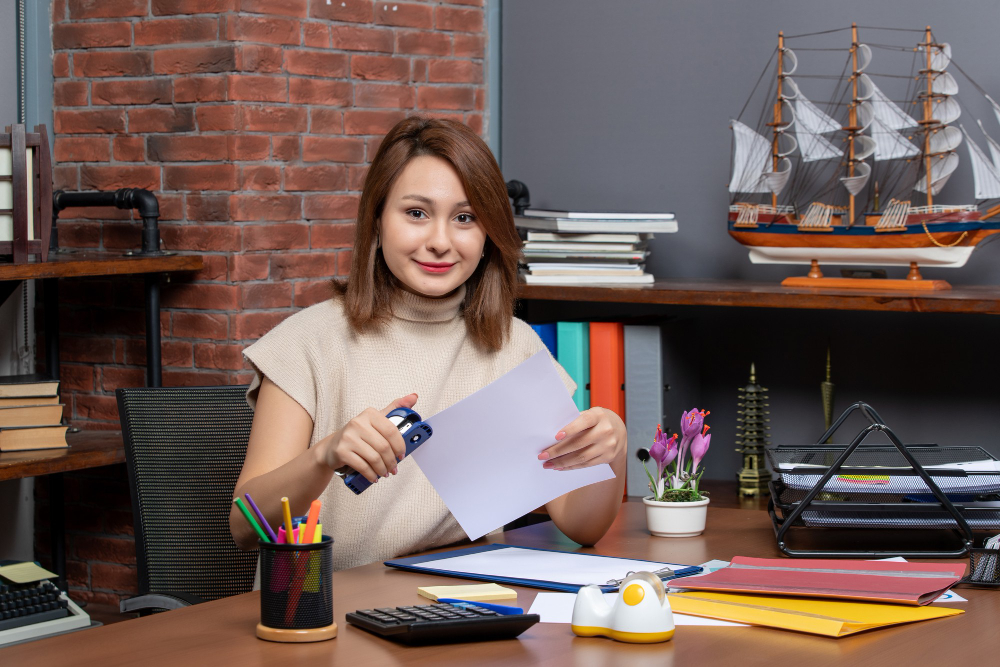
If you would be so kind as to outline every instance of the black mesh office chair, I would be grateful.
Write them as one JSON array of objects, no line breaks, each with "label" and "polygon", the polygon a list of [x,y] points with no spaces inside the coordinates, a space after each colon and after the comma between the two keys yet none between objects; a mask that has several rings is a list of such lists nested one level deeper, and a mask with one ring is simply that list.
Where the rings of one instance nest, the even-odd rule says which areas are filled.
[{"label": "black mesh office chair", "polygon": [[121,611],[147,613],[153,610],[170,609],[247,592],[253,588],[257,553],[239,550],[232,539],[228,520],[236,482],[244,462],[253,415],[245,399],[246,386],[118,389],[116,393],[126,453],[129,482],[133,507],[139,595],[121,602]]}]

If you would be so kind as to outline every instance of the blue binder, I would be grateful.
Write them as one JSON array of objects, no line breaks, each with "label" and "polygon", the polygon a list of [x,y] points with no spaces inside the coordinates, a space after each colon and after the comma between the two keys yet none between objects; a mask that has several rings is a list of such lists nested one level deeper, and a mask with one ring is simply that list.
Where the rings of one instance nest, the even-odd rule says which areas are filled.
[{"label": "blue binder", "polygon": [[[432,562],[441,567],[443,561],[457,557],[511,548],[527,550],[578,555],[573,552],[565,552],[512,545],[491,544],[426,555],[390,560],[383,563],[387,566],[420,573],[455,577],[566,592],[575,592],[588,583],[574,583],[488,575],[476,573],[463,572],[459,566],[454,570],[429,569],[426,565]],[[697,574],[702,571],[702,567],[671,564],[667,564],[675,570],[673,576],[660,577],[665,580]],[[612,592],[618,589],[617,585],[600,584],[599,582],[587,582],[598,584],[603,592]],[[642,561],[651,563],[649,571],[653,572],[661,568],[665,563]],[[616,558],[597,554],[577,554],[607,558]],[[628,573],[621,571],[620,578],[624,578]]]},{"label": "blue binder", "polygon": [[535,331],[546,346],[553,357],[557,357],[557,334],[556,323],[543,323],[541,324],[532,324],[530,325]]}]

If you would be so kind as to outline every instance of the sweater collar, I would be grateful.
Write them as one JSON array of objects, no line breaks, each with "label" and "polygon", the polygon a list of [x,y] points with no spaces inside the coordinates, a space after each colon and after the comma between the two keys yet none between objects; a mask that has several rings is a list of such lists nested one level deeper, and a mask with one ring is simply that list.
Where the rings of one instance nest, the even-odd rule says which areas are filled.
[{"label": "sweater collar", "polygon": [[439,322],[450,321],[458,315],[466,293],[466,288],[463,283],[452,295],[441,298],[429,298],[400,289],[397,293],[394,303],[393,315],[398,318],[411,321],[424,322]]}]

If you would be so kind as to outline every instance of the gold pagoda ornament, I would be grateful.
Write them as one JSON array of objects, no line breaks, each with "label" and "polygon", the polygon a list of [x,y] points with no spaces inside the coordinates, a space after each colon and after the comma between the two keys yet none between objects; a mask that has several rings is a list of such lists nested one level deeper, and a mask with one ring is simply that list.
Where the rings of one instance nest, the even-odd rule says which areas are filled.
[{"label": "gold pagoda ornament", "polygon": [[739,447],[735,450],[743,455],[743,466],[737,474],[740,496],[764,496],[769,494],[768,486],[771,476],[766,467],[764,449],[769,442],[767,432],[769,431],[768,390],[757,383],[754,364],[751,364],[749,384],[739,390],[737,440]]}]

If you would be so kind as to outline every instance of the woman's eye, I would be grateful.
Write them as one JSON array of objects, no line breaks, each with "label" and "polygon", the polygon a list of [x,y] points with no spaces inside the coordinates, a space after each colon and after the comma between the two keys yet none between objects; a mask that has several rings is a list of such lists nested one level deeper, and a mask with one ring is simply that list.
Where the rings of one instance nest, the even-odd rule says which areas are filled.
[{"label": "woman's eye", "polygon": [[406,215],[410,217],[415,220],[420,219],[425,216],[424,212],[418,209],[412,209],[407,211],[406,210]]},{"label": "woman's eye", "polygon": [[456,221],[463,224],[471,223],[475,221],[475,216],[471,214],[467,213],[463,213],[456,216]]}]

